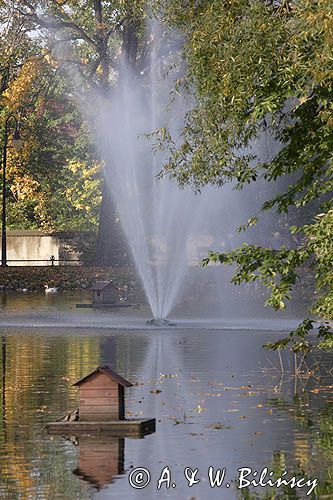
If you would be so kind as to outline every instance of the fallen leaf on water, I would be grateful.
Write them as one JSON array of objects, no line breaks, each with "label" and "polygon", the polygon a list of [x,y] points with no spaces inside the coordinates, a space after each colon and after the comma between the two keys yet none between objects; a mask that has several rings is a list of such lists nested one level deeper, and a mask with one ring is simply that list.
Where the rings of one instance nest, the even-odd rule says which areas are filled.
[{"label": "fallen leaf on water", "polygon": [[221,393],[217,393],[203,392],[197,392],[199,393],[193,393],[193,395],[200,397],[200,396],[203,397],[201,396],[207,397],[205,396],[214,397],[221,397],[222,395]]},{"label": "fallen leaf on water", "polygon": [[46,411],[44,410],[48,407],[42,407],[44,408],[37,409],[36,412],[43,413]]},{"label": "fallen leaf on water", "polygon": [[227,425],[220,423],[214,423],[208,426],[208,428],[212,429],[221,430],[228,429],[232,429],[232,426]]},{"label": "fallen leaf on water", "polygon": [[186,421],[187,417],[184,418],[186,419],[181,420],[175,417],[170,417],[170,418],[174,423],[174,425],[185,424],[193,424],[193,422],[188,422]]},{"label": "fallen leaf on water", "polygon": [[174,425],[182,424],[186,422],[179,420],[175,419],[174,421]]},{"label": "fallen leaf on water", "polygon": [[310,392],[315,393],[325,392],[325,391],[333,389],[333,385],[330,385],[326,386],[322,386],[319,388],[310,389]]}]

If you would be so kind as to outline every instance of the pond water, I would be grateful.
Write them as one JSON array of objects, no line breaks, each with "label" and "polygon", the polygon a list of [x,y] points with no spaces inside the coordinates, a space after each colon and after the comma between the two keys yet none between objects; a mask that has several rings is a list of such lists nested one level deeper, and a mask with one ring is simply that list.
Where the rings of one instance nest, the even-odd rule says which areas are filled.
[{"label": "pond water", "polygon": [[[308,360],[308,368],[312,375],[294,379],[292,359],[287,356],[283,359],[286,372],[281,376],[277,354],[262,350],[262,343],[280,338],[281,332],[254,328],[250,331],[212,329],[198,325],[194,328],[147,329],[139,322],[134,329],[106,328],[111,313],[84,311],[78,325],[79,313],[71,307],[78,297],[66,300],[67,310],[59,297],[52,305],[41,297],[8,297],[1,310],[2,327],[0,439],[0,499],[99,500],[116,499],[256,499],[333,498],[333,431],[331,357],[325,353]],[[100,364],[108,364],[136,385],[126,390],[126,407],[127,417],[156,417],[156,432],[143,438],[118,440],[111,436],[62,437],[48,435],[44,425],[78,406],[77,389],[71,384]],[[308,488],[289,491],[254,488],[251,493],[237,488],[238,469],[246,466],[260,472],[266,466],[278,476],[286,469],[289,473],[319,479],[316,495],[305,496]],[[150,470],[151,482],[145,489],[135,489],[129,485],[129,473],[138,466]],[[209,466],[226,470],[226,479],[221,487],[211,488],[208,477]],[[169,466],[175,487],[157,489],[157,482],[165,466]],[[184,474],[185,467],[197,469],[200,482],[190,488]],[[103,328],[82,325],[90,313],[103,324]],[[57,328],[52,328],[49,323],[57,317],[62,318]],[[46,323],[31,327],[38,315]],[[74,328],[70,328],[70,317],[75,317]],[[30,301],[30,314],[25,306]],[[65,307],[67,322],[64,327]]]}]

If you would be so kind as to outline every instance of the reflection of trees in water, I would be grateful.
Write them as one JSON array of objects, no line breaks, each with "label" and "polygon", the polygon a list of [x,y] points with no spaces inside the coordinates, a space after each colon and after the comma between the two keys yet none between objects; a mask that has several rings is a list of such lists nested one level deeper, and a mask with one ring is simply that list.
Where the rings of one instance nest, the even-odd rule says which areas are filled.
[{"label": "reflection of trees in water", "polygon": [[[59,415],[76,404],[76,390],[69,385],[99,363],[99,342],[97,338],[80,337],[39,337],[27,334],[7,336],[3,344],[1,366],[2,375],[1,390],[3,394],[0,425],[1,460],[0,477],[0,498],[36,498],[67,497],[85,499],[90,498],[87,488],[79,483],[72,475],[70,462],[75,455],[75,450],[71,453],[55,452],[55,443],[45,435],[44,424],[54,416]],[[38,469],[38,476],[33,472]]]},{"label": "reflection of trees in water", "polygon": [[137,343],[133,342],[133,337],[128,337],[125,333],[124,336],[118,336],[117,338],[110,336],[101,338],[100,343],[100,365],[108,364],[114,368],[118,372],[126,377],[129,377],[128,369],[132,373],[139,373],[144,364],[146,354],[149,347],[149,340],[140,335],[140,339]]},{"label": "reflection of trees in water", "polygon": [[[289,418],[296,422],[305,433],[294,435],[293,463],[288,462],[287,454],[283,451],[275,451],[270,468],[274,473],[273,479],[278,477],[287,469],[289,478],[293,476],[311,479],[318,478],[318,485],[314,493],[307,497],[311,499],[322,498],[331,498],[333,487],[333,416],[331,404],[327,403],[323,408],[315,409],[310,402],[309,393],[305,393],[301,396],[297,396],[290,402],[282,398],[273,398],[266,401],[267,406],[286,412]],[[270,488],[262,494],[255,493],[248,489],[241,490],[239,497],[243,500],[289,500],[301,498],[305,498],[304,487],[302,490],[292,489],[288,486],[277,489]]]},{"label": "reflection of trees in water", "polygon": [[[254,492],[247,488],[242,489],[236,497],[242,500],[294,500],[308,498],[311,500],[331,498],[332,488],[332,479],[326,478],[332,478],[331,471],[312,471],[311,474],[306,473],[304,469],[300,466],[288,467],[286,454],[282,451],[274,451],[272,461],[267,470],[275,472],[271,479],[273,481],[281,476],[286,469],[289,473],[283,478],[287,480],[293,477],[297,479],[304,478],[303,485],[308,479],[311,483],[316,477],[318,480],[318,485],[311,494],[307,496],[310,486],[305,486],[302,488],[293,488],[289,485],[284,485],[278,488],[274,487],[267,488],[263,493]],[[325,473],[326,479],[321,477],[321,472]]]},{"label": "reflection of trees in water", "polygon": [[2,422],[4,442],[6,442],[7,437],[6,434],[6,374],[7,352],[7,340],[5,335],[3,335],[1,345],[1,371],[2,375],[1,380],[2,380],[1,403],[1,422]]},{"label": "reflection of trees in water", "polygon": [[[252,492],[249,488],[245,488],[241,490],[238,496],[241,500],[295,500],[299,498],[297,491],[289,486],[282,486],[279,488],[272,487],[260,494]],[[267,464],[268,470],[274,472],[274,476],[271,478],[273,482],[275,478],[281,477],[281,476],[285,470],[288,470],[286,453],[282,451],[274,451],[271,462],[270,464]],[[287,477],[291,477],[296,474],[294,472],[288,471],[289,473]]]}]

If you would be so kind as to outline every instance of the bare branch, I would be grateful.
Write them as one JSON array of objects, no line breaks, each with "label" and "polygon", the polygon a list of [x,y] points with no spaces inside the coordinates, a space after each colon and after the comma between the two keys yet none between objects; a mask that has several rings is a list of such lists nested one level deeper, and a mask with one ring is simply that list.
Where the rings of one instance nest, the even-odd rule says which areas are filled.
[{"label": "bare branch", "polygon": [[71,29],[78,35],[78,39],[81,39],[85,41],[90,45],[97,49],[97,45],[95,41],[79,26],[75,23],[71,21],[67,21],[55,17],[45,16],[41,16],[37,14],[31,3],[27,0],[22,0],[25,6],[29,8],[31,12],[26,12],[20,11],[21,15],[27,16],[34,20],[35,23],[41,27],[50,30],[60,31],[66,29]]}]

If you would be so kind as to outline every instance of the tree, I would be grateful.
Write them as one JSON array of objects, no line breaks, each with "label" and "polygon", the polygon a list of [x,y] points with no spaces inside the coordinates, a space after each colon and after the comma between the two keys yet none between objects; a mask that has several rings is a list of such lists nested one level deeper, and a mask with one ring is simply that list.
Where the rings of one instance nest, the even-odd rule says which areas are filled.
[{"label": "tree", "polygon": [[[25,0],[18,0],[12,2],[10,7],[24,25],[35,31],[45,47],[44,56],[56,61],[61,67],[75,67],[75,71],[87,89],[94,89],[102,96],[109,99],[112,86],[115,82],[115,71],[120,51],[124,52],[129,63],[134,67],[138,64],[139,41],[143,36],[143,22],[146,15],[146,1],[112,0],[67,1],[43,0],[32,2]],[[127,253],[124,240],[119,248],[119,241],[123,239],[118,219],[108,190],[107,183],[104,183],[99,225],[99,239],[97,251],[100,264],[120,264],[125,253]],[[117,240],[120,256],[113,256],[114,240]]]},{"label": "tree", "polygon": [[[67,97],[68,89],[63,78],[45,59],[33,56],[21,62],[21,68],[10,80],[1,97],[2,110],[1,117],[5,120],[9,113],[13,113],[20,119],[21,131],[24,142],[24,147],[18,155],[12,149],[8,149],[8,167],[7,171],[9,191],[9,226],[25,229],[39,227],[45,229],[96,229],[100,197],[100,180],[98,176],[99,167],[93,160],[89,144],[87,131],[73,100]],[[83,184],[87,192],[83,192]]]},{"label": "tree", "polygon": [[[139,0],[132,2],[127,0],[109,1],[96,0],[84,1],[67,1],[43,0],[32,2],[25,0],[13,0],[9,2],[0,2],[0,19],[2,28],[0,42],[3,46],[1,66],[1,110],[3,122],[9,111],[19,114],[25,141],[24,152],[9,162],[8,172],[11,188],[11,222],[16,225],[19,218],[21,227],[61,228],[76,224],[92,227],[96,224],[96,210],[100,204],[98,163],[102,167],[103,161],[92,147],[87,132],[87,128],[75,102],[75,93],[68,78],[68,70],[75,68],[75,74],[79,75],[86,98],[91,89],[108,100],[115,81],[115,76],[120,50],[125,51],[129,63],[134,67],[137,63],[138,44],[142,31],[142,22],[145,16],[145,1]],[[99,217],[99,235],[98,256],[100,264],[119,264],[126,251],[118,218],[105,181]],[[87,186],[90,193],[90,200],[84,200]],[[66,189],[66,182],[71,184],[71,189]],[[116,241],[118,255],[114,255]]]},{"label": "tree", "polygon": [[[165,170],[182,184],[190,183],[197,189],[208,183],[220,185],[232,181],[238,189],[261,178],[272,182],[293,174],[293,181],[288,188],[263,204],[262,210],[276,209],[278,213],[288,213],[291,208],[299,212],[300,227],[290,229],[291,233],[299,233],[297,248],[282,247],[278,250],[248,244],[229,253],[211,252],[205,263],[216,262],[236,264],[233,283],[260,281],[272,291],[267,303],[277,309],[283,309],[300,277],[300,268],[309,265],[314,271],[319,297],[312,310],[322,318],[333,318],[333,238],[332,234],[333,220],[332,196],[333,174],[332,160],[333,88],[332,54],[333,44],[333,5],[331,0],[268,1],[254,0],[221,0],[190,2],[186,5],[170,0],[161,6],[166,20],[186,34],[185,55],[189,68],[182,87],[195,95],[197,105],[187,114],[181,147],[177,147],[170,141],[171,158]],[[248,145],[267,128],[281,144],[281,149],[271,160],[264,161],[239,152]],[[315,207],[317,215],[312,214]]]}]

